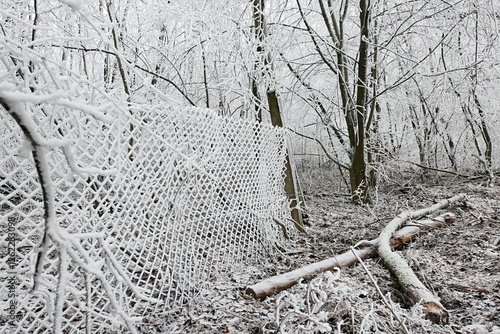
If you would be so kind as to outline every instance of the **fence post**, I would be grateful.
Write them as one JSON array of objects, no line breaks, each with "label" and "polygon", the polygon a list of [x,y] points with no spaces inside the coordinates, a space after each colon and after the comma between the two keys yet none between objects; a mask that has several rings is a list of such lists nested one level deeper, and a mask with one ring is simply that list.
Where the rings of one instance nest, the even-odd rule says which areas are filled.
[{"label": "fence post", "polygon": [[[290,206],[292,219],[295,221],[295,225],[300,232],[305,232],[304,227],[302,214],[299,208],[301,204],[299,200],[299,197],[293,173],[289,150],[287,150],[285,165],[285,191],[290,201]],[[271,122],[273,126],[283,127],[281,112],[275,90],[268,90],[267,93],[268,103],[271,116]]]}]

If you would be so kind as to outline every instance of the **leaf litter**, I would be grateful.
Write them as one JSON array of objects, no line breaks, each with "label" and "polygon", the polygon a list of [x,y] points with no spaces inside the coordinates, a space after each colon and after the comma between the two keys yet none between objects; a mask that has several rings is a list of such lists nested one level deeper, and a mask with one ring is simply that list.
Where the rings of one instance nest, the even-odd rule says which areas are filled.
[{"label": "leaf litter", "polygon": [[[347,194],[331,191],[337,187],[338,180],[323,173],[311,172],[303,181],[308,217],[307,234],[299,236],[294,244],[277,259],[263,258],[255,265],[244,265],[229,274],[222,274],[192,301],[175,309],[170,313],[144,323],[141,327],[143,333],[386,333],[454,333],[465,334],[500,333],[500,186],[488,187],[479,180],[441,179],[439,184],[423,181],[416,184],[387,182],[376,191],[371,205],[353,206]],[[402,211],[419,209],[463,192],[467,193],[467,203],[445,209],[458,215],[455,223],[447,227],[423,232],[400,252],[425,286],[437,296],[449,313],[450,323],[444,327],[423,319],[421,307],[410,303],[409,299],[402,293],[396,281],[377,258],[365,260],[365,264],[388,303],[388,307],[361,265],[321,274],[307,282],[302,282],[278,294],[262,300],[255,300],[244,293],[246,287],[268,277],[293,270],[344,252],[361,240],[373,240],[385,225]]]}]

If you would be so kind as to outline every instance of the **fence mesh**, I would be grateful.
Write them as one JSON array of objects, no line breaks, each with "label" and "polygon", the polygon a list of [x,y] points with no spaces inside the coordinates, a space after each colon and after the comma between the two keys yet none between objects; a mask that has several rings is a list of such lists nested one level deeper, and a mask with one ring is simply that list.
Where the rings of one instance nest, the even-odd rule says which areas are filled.
[{"label": "fence mesh", "polygon": [[85,332],[89,333],[135,331],[135,323],[150,312],[159,315],[175,305],[188,301],[220,273],[229,271],[235,264],[255,262],[273,255],[276,244],[286,241],[281,227],[274,219],[286,224],[291,233],[288,201],[283,190],[285,147],[285,134],[282,130],[246,121],[223,118],[210,111],[191,108],[176,113],[169,109],[118,116],[109,124],[98,120],[87,113],[61,110],[49,113],[33,103],[28,110],[42,138],[64,140],[65,146],[45,150],[53,190],[55,230],[47,234],[47,209],[37,168],[24,135],[16,121],[2,107],[0,123],[0,261],[1,270],[0,332],[18,333]]}]

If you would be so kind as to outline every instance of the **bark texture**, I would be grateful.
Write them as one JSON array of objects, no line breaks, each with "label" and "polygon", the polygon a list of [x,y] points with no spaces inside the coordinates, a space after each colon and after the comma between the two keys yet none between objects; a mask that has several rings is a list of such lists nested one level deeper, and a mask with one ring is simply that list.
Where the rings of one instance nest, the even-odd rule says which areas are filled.
[{"label": "bark texture", "polygon": [[419,217],[430,214],[447,206],[453,203],[466,200],[465,194],[461,194],[449,199],[443,200],[436,204],[430,207],[415,211],[407,211],[402,213],[393,219],[382,231],[379,236],[377,246],[377,252],[382,259],[388,270],[396,277],[402,288],[413,302],[422,304],[425,316],[434,323],[447,324],[449,321],[448,313],[438,300],[421,282],[407,263],[399,254],[392,251],[390,241],[394,233],[409,219]]},{"label": "bark texture", "polygon": [[[307,280],[312,278],[322,272],[332,270],[337,267],[347,267],[352,265],[358,261],[351,251],[348,251],[338,256],[314,263],[287,273],[281,274],[264,280],[247,288],[245,293],[250,295],[256,299],[261,299],[279,292],[293,286],[302,280]],[[356,251],[358,256],[363,259],[375,256],[376,252],[374,245]]]}]

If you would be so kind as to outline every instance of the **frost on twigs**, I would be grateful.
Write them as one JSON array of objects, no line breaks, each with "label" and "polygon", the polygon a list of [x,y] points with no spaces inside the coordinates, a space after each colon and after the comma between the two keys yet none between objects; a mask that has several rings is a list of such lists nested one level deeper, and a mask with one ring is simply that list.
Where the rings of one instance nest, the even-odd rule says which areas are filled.
[{"label": "frost on twigs", "polygon": [[293,294],[286,291],[279,294],[276,300],[275,315],[275,324],[280,333],[288,333],[298,330],[303,333],[327,333],[333,331],[329,320],[329,314],[323,310],[323,306],[327,303],[332,303],[337,296],[349,293],[349,287],[339,281],[340,269],[334,274],[328,271],[311,280],[308,284],[298,283],[299,294]]},{"label": "frost on twigs", "polygon": [[81,9],[81,1],[77,0],[58,0],[62,3],[68,6],[72,9],[76,11],[77,10]]},{"label": "frost on twigs", "polygon": [[[286,291],[280,293],[276,300],[274,325],[278,333],[373,333],[377,332],[394,333],[402,333],[400,325],[393,317],[393,312],[397,312],[405,322],[409,321],[408,317],[398,304],[391,305],[392,310],[382,304],[373,304],[367,303],[367,291],[361,286],[355,286],[352,278],[344,277],[338,269],[333,272],[328,271],[319,275],[307,283],[301,283]],[[392,319],[388,323],[387,319]],[[269,323],[266,327],[270,327]]]},{"label": "frost on twigs", "polygon": [[[61,221],[58,217],[56,211],[56,202],[65,198],[54,188],[52,171],[48,157],[52,155],[53,161],[58,146],[70,167],[76,168],[75,172],[82,173],[85,169],[77,165],[74,155],[70,148],[71,140],[64,138],[71,133],[70,123],[64,130],[59,129],[60,139],[51,139],[44,130],[43,123],[35,124],[36,108],[30,105],[31,100],[28,95],[7,91],[0,89],[0,103],[15,121],[30,145],[23,148],[30,147],[38,178],[43,204],[43,219],[44,223],[39,232],[41,236],[38,246],[39,250],[34,264],[32,287],[27,295],[38,295],[43,291],[54,289],[54,283],[45,278],[44,272],[48,265],[56,265],[58,274],[54,305],[55,310],[52,320],[54,332],[60,332],[62,327],[63,309],[67,309],[65,305],[68,291],[81,289],[74,285],[75,275],[69,267],[68,257],[76,265],[86,272],[93,275],[105,291],[113,312],[122,318],[129,330],[134,331],[133,321],[123,309],[116,297],[114,287],[109,283],[110,277],[106,277],[102,270],[103,264],[101,260],[97,260],[88,254],[84,246],[85,242],[99,242],[101,247],[104,251],[102,258],[106,259],[106,266],[113,268],[111,271],[117,280],[122,282],[140,298],[147,300],[155,300],[144,296],[139,292],[128,278],[110,250],[108,244],[102,240],[102,236],[96,240],[96,233],[81,233],[77,236],[70,233],[60,225]],[[99,171],[96,167],[88,171]],[[73,119],[76,125],[79,119]],[[66,169],[65,173],[70,173],[70,169]],[[54,256],[59,258],[56,262]],[[45,114],[44,116],[55,116]]]},{"label": "frost on twigs", "polygon": [[[283,190],[283,164],[285,159],[286,131],[259,124],[220,116],[216,112],[197,108],[187,109],[178,104],[166,104],[169,100],[164,86],[155,87],[148,76],[137,71],[133,63],[119,44],[124,41],[113,29],[118,28],[110,1],[104,4],[105,16],[95,3],[82,1],[80,10],[73,1],[63,1],[67,6],[46,2],[30,7],[39,14],[18,18],[13,10],[0,9],[0,16],[6,16],[5,33],[0,34],[0,122],[0,188],[1,232],[13,226],[17,247],[15,253],[18,263],[12,271],[17,284],[16,294],[15,327],[10,325],[5,332],[30,332],[35,328],[39,333],[80,332],[96,333],[133,331],[144,315],[160,314],[193,298],[219,273],[242,263],[262,261],[275,256],[277,244],[284,243],[283,230],[272,219],[281,221],[292,238],[294,230],[289,221],[288,202]],[[7,240],[0,232],[0,253]],[[13,8],[27,12],[21,3],[14,2]],[[186,91],[178,87],[177,91],[187,98]]]},{"label": "frost on twigs", "polygon": [[[13,62],[3,62],[4,66],[12,67],[1,73],[0,92],[1,117],[0,129],[8,139],[0,144],[0,160],[2,172],[2,183],[6,180],[13,185],[10,199],[0,201],[2,205],[14,205],[7,215],[19,237],[19,244],[12,245],[18,252],[15,256],[21,261],[11,270],[20,282],[17,291],[20,311],[35,315],[29,321],[39,328],[49,328],[53,332],[60,332],[67,326],[75,307],[86,309],[89,305],[79,305],[81,292],[91,293],[92,286],[105,291],[107,306],[92,316],[105,318],[108,324],[123,324],[133,331],[133,319],[126,313],[115,290],[118,285],[112,282],[121,282],[123,288],[144,300],[154,300],[143,295],[128,278],[104,238],[103,227],[93,223],[86,226],[82,224],[83,220],[76,218],[74,207],[84,205],[73,201],[78,198],[84,199],[88,180],[99,178],[102,182],[116,174],[114,148],[104,144],[117,130],[107,100],[100,89],[87,80],[74,73],[62,63],[52,60],[32,47],[26,47],[4,36],[0,43],[1,49],[10,51],[8,57]],[[45,316],[35,311],[41,307],[51,311]],[[90,245],[99,245],[97,253],[89,252]],[[86,282],[82,281],[81,272],[85,272]]]},{"label": "frost on twigs", "polygon": [[[422,305],[417,305],[409,310],[402,308],[401,304],[392,302],[394,298],[389,292],[384,296],[389,305],[383,303],[366,280],[360,280],[358,274],[350,276],[348,272],[342,273],[338,270],[334,272],[326,272],[319,275],[307,283],[301,283],[277,295],[274,307],[274,321],[265,325],[263,333],[359,333],[363,334],[380,333],[400,334],[404,332],[403,326],[408,327],[410,333],[430,332],[436,332],[437,325],[423,319],[420,315],[422,311]],[[375,264],[371,270],[382,270]]]},{"label": "frost on twigs", "polygon": [[[25,185],[29,181],[33,188],[20,193],[36,206],[36,210],[13,205],[23,242],[29,244],[23,257],[28,265],[23,276],[21,309],[37,316],[29,320],[49,328],[73,330],[82,326],[96,331],[127,327],[132,331],[144,315],[164,312],[172,305],[185,302],[200,291],[217,272],[229,269],[236,264],[272,256],[276,243],[285,241],[282,229],[267,217],[278,217],[291,235],[294,230],[287,218],[289,214],[282,178],[285,133],[281,130],[263,126],[256,132],[256,123],[223,118],[208,110],[193,109],[186,112],[174,113],[172,109],[128,114],[116,112],[117,121],[107,123],[88,114],[88,109],[71,110],[47,100],[40,104],[17,100],[19,110],[6,105],[8,124],[0,123],[0,127],[5,126],[14,143],[11,147],[0,146],[4,158],[14,161],[6,172],[16,185]],[[32,149],[35,169],[24,158],[22,166],[18,151]],[[26,218],[27,214],[37,218],[35,223]],[[7,96],[27,97],[30,93]],[[31,144],[21,145],[23,138]],[[31,175],[23,174],[31,168]]]}]

